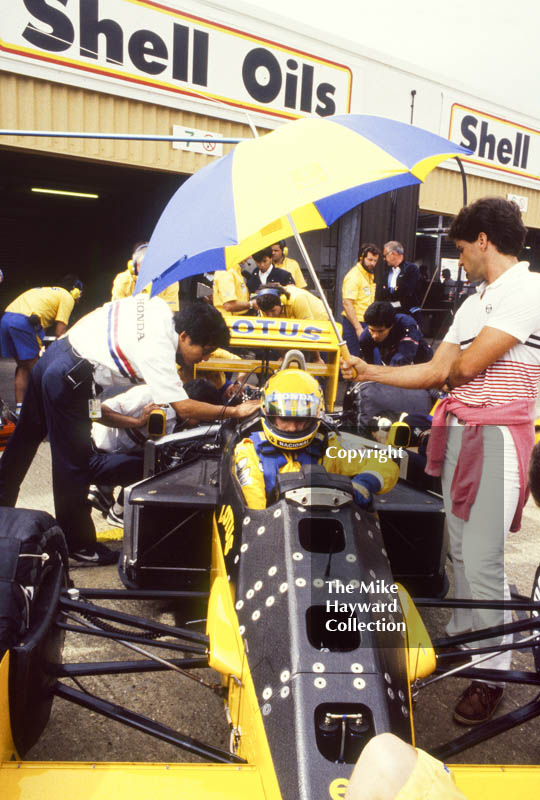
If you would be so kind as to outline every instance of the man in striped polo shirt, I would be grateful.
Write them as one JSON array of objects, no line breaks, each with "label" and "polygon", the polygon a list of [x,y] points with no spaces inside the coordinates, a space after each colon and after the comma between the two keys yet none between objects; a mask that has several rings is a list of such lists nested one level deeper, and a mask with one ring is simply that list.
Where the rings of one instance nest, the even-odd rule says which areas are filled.
[{"label": "man in striped polo shirt", "polygon": [[[519,530],[523,505],[527,498],[527,464],[534,442],[533,416],[540,377],[540,275],[530,272],[528,263],[517,261],[527,235],[517,203],[494,197],[479,200],[460,211],[449,231],[460,255],[459,260],[470,281],[483,281],[461,306],[450,329],[431,362],[397,368],[371,365],[352,357],[344,366],[344,377],[375,381],[406,388],[443,388],[449,394],[437,409],[430,439],[427,472],[441,475],[453,564],[456,597],[488,601],[510,598],[504,567],[504,544],[507,532]],[[489,719],[502,699],[504,685],[473,681],[458,701],[453,717],[462,724],[473,725]],[[498,610],[455,610],[447,627],[448,634],[464,633],[512,621],[511,613]],[[491,669],[509,669],[512,650],[504,650],[479,666]],[[489,640],[489,644],[504,646],[511,643],[511,636]],[[471,645],[478,648],[488,644],[485,640]]]}]

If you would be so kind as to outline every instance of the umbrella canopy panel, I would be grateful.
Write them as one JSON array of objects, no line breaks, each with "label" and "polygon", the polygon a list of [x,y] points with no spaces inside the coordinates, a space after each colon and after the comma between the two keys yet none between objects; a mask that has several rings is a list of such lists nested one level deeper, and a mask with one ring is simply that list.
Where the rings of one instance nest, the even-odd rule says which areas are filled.
[{"label": "umbrella canopy panel", "polygon": [[138,289],[154,281],[153,293],[160,291],[173,281],[211,270],[223,269],[242,260],[260,248],[293,234],[285,215],[290,214],[299,232],[327,227],[350,209],[379,194],[423,181],[429,172],[449,157],[468,154],[468,150],[423,129],[384,118],[364,115],[340,115],[323,119],[308,118],[295,121],[257,139],[242,142],[227,156],[200,170],[182,185],[166,207],[155,229],[140,273]]}]

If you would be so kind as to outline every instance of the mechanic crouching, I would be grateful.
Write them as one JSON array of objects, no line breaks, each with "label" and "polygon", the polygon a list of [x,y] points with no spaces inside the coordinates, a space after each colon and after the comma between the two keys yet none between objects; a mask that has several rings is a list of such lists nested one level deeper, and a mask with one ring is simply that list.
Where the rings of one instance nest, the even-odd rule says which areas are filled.
[{"label": "mechanic crouching", "polygon": [[188,366],[204,360],[219,346],[228,346],[229,332],[219,312],[204,303],[190,304],[173,315],[164,300],[140,294],[103,305],[82,318],[69,332],[50,347],[32,370],[19,421],[0,462],[0,505],[15,506],[20,485],[42,440],[48,433],[51,450],[55,515],[66,537],[71,558],[92,564],[115,563],[118,554],[97,542],[87,495],[90,483],[126,485],[138,479],[140,472],[140,457],[123,454],[96,454],[91,445],[91,423],[101,416],[99,395],[103,386],[122,382],[147,383],[156,404],[171,404],[177,415],[203,421],[233,417],[240,418],[253,413],[255,402],[229,407],[211,405],[188,398],[177,372],[177,359]]},{"label": "mechanic crouching", "polygon": [[363,454],[356,451],[353,458],[341,457],[343,445],[337,435],[326,430],[321,418],[324,410],[324,402],[321,389],[316,379],[303,370],[294,367],[281,370],[269,379],[261,394],[262,431],[252,433],[236,446],[234,454],[234,472],[243,492],[247,506],[254,509],[265,509],[273,497],[278,474],[296,472],[304,465],[321,464],[329,473],[350,476],[353,484],[355,502],[363,508],[370,508],[373,494],[384,494],[393,488],[399,478],[399,469],[385,451]]},{"label": "mechanic crouching", "polygon": [[382,301],[376,301],[366,309],[364,317],[367,326],[360,336],[358,342],[362,358],[368,363],[382,365],[398,366],[429,362],[433,357],[433,352],[416,321],[413,317],[407,314],[397,313],[390,302]]}]

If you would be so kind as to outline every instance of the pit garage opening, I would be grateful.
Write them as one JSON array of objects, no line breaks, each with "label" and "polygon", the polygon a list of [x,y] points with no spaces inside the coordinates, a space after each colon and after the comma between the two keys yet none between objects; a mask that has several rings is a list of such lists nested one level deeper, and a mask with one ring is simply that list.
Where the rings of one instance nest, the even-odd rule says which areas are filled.
[{"label": "pit garage opening", "polygon": [[[0,146],[0,266],[4,274],[4,281],[0,286],[0,312],[15,297],[25,290],[36,286],[53,285],[66,273],[77,273],[84,282],[84,293],[72,316],[73,321],[109,299],[114,276],[125,268],[134,243],[148,239],[164,207],[174,192],[188,176],[63,156],[37,154]],[[50,190],[68,192],[74,194],[50,194]]]}]

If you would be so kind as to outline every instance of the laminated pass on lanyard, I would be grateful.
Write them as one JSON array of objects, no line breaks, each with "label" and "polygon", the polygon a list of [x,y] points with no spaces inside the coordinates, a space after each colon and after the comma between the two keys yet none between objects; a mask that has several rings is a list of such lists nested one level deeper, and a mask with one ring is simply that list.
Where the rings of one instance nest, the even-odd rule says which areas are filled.
[{"label": "laminated pass on lanyard", "polygon": [[92,420],[97,420],[101,419],[101,403],[100,399],[96,395],[96,386],[94,381],[92,379],[92,398],[90,398],[88,402],[89,408],[89,418]]}]

